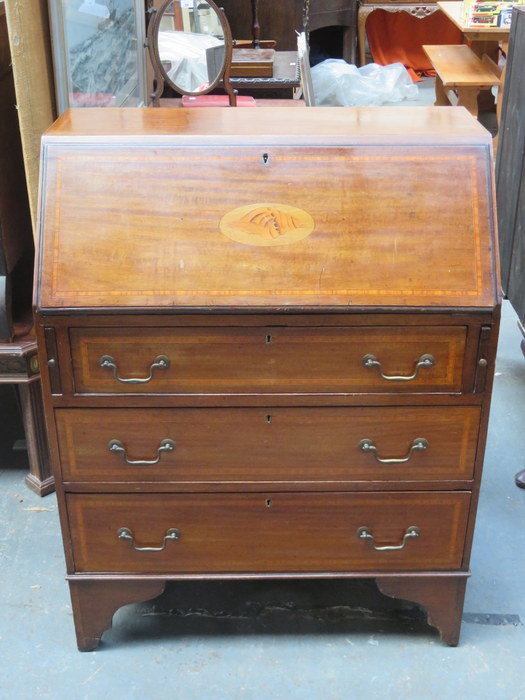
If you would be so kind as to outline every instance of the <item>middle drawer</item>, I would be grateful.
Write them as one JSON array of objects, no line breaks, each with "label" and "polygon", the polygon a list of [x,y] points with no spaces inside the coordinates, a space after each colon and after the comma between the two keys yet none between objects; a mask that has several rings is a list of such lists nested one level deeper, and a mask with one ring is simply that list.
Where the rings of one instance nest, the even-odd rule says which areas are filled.
[{"label": "middle drawer", "polygon": [[479,406],[423,406],[419,407],[320,407],[136,409],[56,409],[56,418],[64,481],[135,482],[233,482],[334,481],[472,479],[478,435]]}]

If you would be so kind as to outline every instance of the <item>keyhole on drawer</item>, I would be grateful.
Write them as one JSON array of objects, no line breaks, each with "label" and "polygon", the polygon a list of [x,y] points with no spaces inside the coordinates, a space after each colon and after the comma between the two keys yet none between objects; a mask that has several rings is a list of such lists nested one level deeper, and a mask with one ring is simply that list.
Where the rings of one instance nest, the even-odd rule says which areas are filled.
[{"label": "keyhole on drawer", "polygon": [[272,418],[271,414],[267,414],[266,417],[266,421],[268,424],[271,423]]},{"label": "keyhole on drawer", "polygon": [[267,508],[271,508],[272,506],[272,499],[269,499],[269,498],[265,500],[265,504]]},{"label": "keyhole on drawer", "polygon": [[270,344],[272,341],[272,336],[271,334],[267,334],[265,339],[265,343],[268,344]]},{"label": "keyhole on drawer", "polygon": [[270,157],[268,153],[263,153],[261,157],[262,164],[267,165],[268,165],[270,161]]}]

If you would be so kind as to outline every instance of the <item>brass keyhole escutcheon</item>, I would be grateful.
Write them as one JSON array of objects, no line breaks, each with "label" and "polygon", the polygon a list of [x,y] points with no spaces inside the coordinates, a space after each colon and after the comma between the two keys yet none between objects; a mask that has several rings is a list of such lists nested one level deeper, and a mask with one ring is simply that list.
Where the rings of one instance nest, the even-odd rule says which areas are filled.
[{"label": "brass keyhole escutcheon", "polygon": [[273,504],[272,499],[268,498],[265,501],[265,505],[267,508],[271,508]]}]

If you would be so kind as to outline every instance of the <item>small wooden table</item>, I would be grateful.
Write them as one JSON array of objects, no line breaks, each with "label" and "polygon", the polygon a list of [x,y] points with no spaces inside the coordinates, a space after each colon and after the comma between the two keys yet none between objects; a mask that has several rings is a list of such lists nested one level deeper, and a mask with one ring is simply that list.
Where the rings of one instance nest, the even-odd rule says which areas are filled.
[{"label": "small wooden table", "polygon": [[[504,27],[468,26],[465,22],[461,11],[462,3],[456,0],[440,0],[436,3],[441,10],[463,33],[465,41],[469,41],[472,50],[480,59],[485,55],[497,64],[500,44],[503,51],[507,54],[510,28]],[[496,107],[498,127],[500,122],[501,105],[503,100],[503,94],[505,78],[505,69],[504,67],[500,77],[501,84],[499,90]],[[494,140],[494,149],[497,150],[497,134]]]},{"label": "small wooden table", "polygon": [[436,69],[435,89],[436,99],[435,105],[441,106],[453,104],[466,107],[473,116],[478,116],[478,97],[481,91],[500,85],[500,79],[491,66],[486,66],[484,60],[480,60],[467,45],[424,45],[423,49]]}]

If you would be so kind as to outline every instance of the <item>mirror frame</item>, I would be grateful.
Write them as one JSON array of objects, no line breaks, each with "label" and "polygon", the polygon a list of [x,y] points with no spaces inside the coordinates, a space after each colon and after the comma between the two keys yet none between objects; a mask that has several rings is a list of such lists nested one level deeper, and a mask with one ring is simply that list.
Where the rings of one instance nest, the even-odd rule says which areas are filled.
[{"label": "mirror frame", "polygon": [[217,6],[214,0],[204,0],[216,14],[223,30],[225,46],[223,67],[212,84],[206,89],[198,92],[189,92],[179,87],[170,79],[162,65],[159,52],[158,39],[161,21],[165,11],[175,0],[164,0],[158,10],[152,6],[149,10],[153,16],[148,25],[147,38],[148,49],[156,83],[155,90],[150,96],[153,106],[159,106],[162,93],[166,84],[179,94],[192,96],[205,95],[221,85],[229,97],[230,106],[236,106],[236,93],[230,82],[230,74],[232,58],[233,42],[230,26],[223,10]]}]

